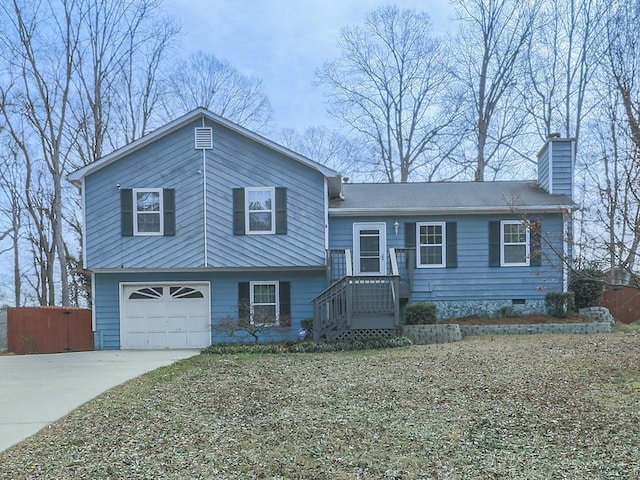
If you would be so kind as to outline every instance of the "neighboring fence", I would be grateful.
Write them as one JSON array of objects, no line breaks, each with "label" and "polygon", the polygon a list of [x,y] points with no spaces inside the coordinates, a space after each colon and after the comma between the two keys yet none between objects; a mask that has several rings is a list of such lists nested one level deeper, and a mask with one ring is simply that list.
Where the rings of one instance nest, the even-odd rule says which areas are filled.
[{"label": "neighboring fence", "polygon": [[76,351],[86,351],[94,349],[91,315],[91,310],[74,308],[58,307],[27,307],[23,308],[8,308],[7,312],[8,328],[8,343],[9,351],[19,354],[30,353],[52,353]]},{"label": "neighboring fence", "polygon": [[601,305],[609,309],[610,312],[617,321],[625,323],[631,323],[640,320],[640,289],[633,287],[622,286],[618,287],[607,287],[603,293],[601,300]]}]

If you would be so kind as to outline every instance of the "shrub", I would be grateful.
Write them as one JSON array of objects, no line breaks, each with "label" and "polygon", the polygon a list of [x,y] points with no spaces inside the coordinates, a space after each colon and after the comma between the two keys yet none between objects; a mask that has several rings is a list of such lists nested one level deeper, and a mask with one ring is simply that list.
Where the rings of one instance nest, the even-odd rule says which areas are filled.
[{"label": "shrub", "polygon": [[572,271],[569,282],[569,290],[575,293],[575,304],[578,309],[596,306],[599,306],[601,296],[603,292],[604,283],[602,279],[603,275],[601,271],[593,268],[586,268]]},{"label": "shrub", "polygon": [[305,338],[313,338],[313,318],[306,318],[300,321],[301,327],[302,329],[306,330],[307,334],[306,334]]},{"label": "shrub", "polygon": [[356,340],[336,342],[305,342],[254,344],[218,344],[209,346],[201,351],[202,354],[272,354],[295,353],[314,353],[392,348],[398,348],[412,345],[411,340],[405,337],[384,338],[379,337],[363,340]]},{"label": "shrub", "polygon": [[557,318],[565,318],[571,313],[575,312],[575,307],[574,292],[551,292],[546,294],[545,299],[545,303],[547,314]]},{"label": "shrub", "polygon": [[435,324],[437,320],[437,308],[435,304],[423,302],[421,303],[414,303],[407,306],[404,317],[404,324],[407,325]]}]

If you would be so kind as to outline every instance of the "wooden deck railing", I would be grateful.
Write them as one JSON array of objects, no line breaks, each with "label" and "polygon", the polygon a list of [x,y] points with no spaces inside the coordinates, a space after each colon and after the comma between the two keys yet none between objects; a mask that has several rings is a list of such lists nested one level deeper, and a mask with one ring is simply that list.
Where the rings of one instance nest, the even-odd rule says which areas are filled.
[{"label": "wooden deck railing", "polygon": [[391,248],[390,253],[389,275],[353,275],[352,270],[351,253],[350,249],[334,249],[327,251],[327,276],[329,287],[314,299],[314,337],[317,341],[322,338],[333,339],[350,329],[381,329],[396,328],[399,324],[399,306],[401,297],[408,298],[416,249],[398,248]]},{"label": "wooden deck railing", "polygon": [[358,329],[377,328],[388,329],[397,327],[399,323],[399,277],[392,275],[384,276],[347,276],[334,283],[313,300],[314,308],[314,324],[313,331],[315,340],[326,339],[332,340],[349,329]]},{"label": "wooden deck railing", "polygon": [[351,249],[331,249],[326,252],[327,262],[327,279],[329,285],[347,276],[353,276],[352,270]]},{"label": "wooden deck railing", "polygon": [[400,298],[409,299],[412,285],[415,266],[416,266],[415,261],[416,253],[415,248],[390,248],[390,254],[391,270],[393,274],[399,276],[399,290]]}]

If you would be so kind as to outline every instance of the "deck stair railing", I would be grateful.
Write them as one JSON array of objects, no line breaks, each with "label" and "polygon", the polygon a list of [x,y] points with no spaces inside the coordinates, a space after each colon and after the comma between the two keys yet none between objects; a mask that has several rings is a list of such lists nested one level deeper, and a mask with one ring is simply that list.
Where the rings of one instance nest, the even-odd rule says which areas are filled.
[{"label": "deck stair railing", "polygon": [[330,286],[314,299],[314,336],[315,340],[326,339],[333,340],[351,330],[386,330],[398,328],[399,323],[399,311],[401,284],[401,271],[407,271],[408,264],[405,257],[404,249],[390,249],[390,275],[353,275],[350,249],[327,251],[328,278]]},{"label": "deck stair railing", "polygon": [[390,261],[390,268],[393,274],[399,275],[400,279],[399,283],[400,297],[402,299],[408,300],[410,296],[411,288],[413,281],[413,275],[416,264],[415,259],[416,253],[415,248],[391,248],[389,257]]}]

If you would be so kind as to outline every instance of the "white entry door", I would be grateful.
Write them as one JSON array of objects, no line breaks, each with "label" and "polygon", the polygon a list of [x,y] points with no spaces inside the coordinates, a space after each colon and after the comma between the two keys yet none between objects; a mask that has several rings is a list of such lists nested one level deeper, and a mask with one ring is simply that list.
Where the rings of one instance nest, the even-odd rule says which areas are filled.
[{"label": "white entry door", "polygon": [[354,274],[359,275],[386,275],[386,223],[355,223],[353,227]]},{"label": "white entry door", "polygon": [[143,284],[122,284],[121,290],[120,340],[122,349],[202,348],[211,344],[211,331],[209,285],[204,283],[173,283]]}]

